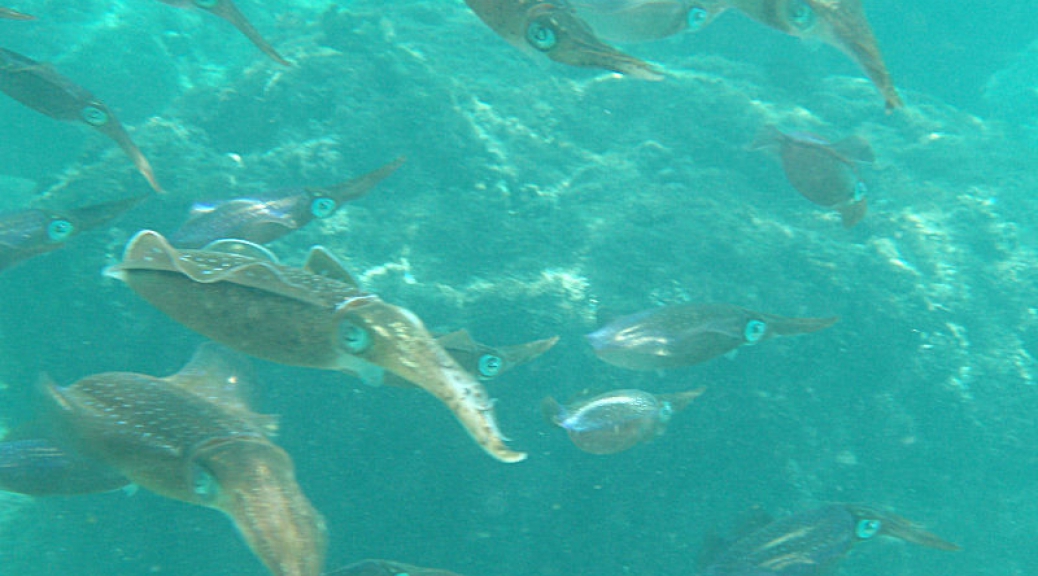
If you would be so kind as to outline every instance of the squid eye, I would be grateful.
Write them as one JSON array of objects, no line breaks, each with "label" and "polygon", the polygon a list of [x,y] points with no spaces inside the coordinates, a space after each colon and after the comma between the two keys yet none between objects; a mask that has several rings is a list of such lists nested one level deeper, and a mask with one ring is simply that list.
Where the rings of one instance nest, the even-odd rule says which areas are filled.
[{"label": "squid eye", "polygon": [[478,364],[478,369],[480,376],[487,378],[492,378],[496,376],[500,373],[503,363],[502,358],[498,356],[490,354],[485,354],[480,357]]},{"label": "squid eye", "polygon": [[339,325],[339,333],[340,341],[351,354],[359,354],[368,350],[372,344],[372,338],[369,332],[363,328],[350,322],[346,321]]},{"label": "squid eye", "polygon": [[698,31],[705,25],[709,15],[709,12],[705,9],[701,7],[693,7],[689,12],[687,16],[687,25],[691,31]]},{"label": "squid eye", "polygon": [[661,404],[659,411],[659,418],[661,422],[666,422],[670,420],[674,412],[671,402],[663,401]]},{"label": "squid eye", "polygon": [[219,484],[211,473],[201,466],[196,464],[192,466],[192,484],[194,493],[202,498],[203,501],[208,502],[215,498],[219,491]]},{"label": "squid eye", "polygon": [[49,223],[47,227],[47,235],[50,240],[54,242],[60,242],[69,238],[75,231],[75,227],[70,221],[63,219],[56,219]]},{"label": "squid eye", "polygon": [[326,197],[317,197],[311,202],[310,211],[313,216],[320,219],[326,218],[334,213],[338,207],[337,203],[334,199]]},{"label": "squid eye", "polygon": [[536,49],[542,52],[547,52],[551,50],[556,46],[558,41],[555,29],[547,18],[539,18],[530,22],[526,31],[526,39],[528,43]]},{"label": "squid eye", "polygon": [[876,535],[880,530],[882,526],[882,522],[880,520],[872,519],[863,519],[858,522],[855,529],[855,535],[860,539],[868,539]]},{"label": "squid eye", "polygon": [[861,201],[865,197],[868,190],[867,185],[863,182],[860,181],[855,184],[853,196],[853,200],[856,202]]},{"label": "squid eye", "polygon": [[108,123],[110,119],[110,115],[103,109],[97,106],[90,105],[85,107],[80,111],[81,117],[85,122],[91,126],[97,127],[102,126]]},{"label": "squid eye", "polygon": [[810,29],[813,25],[815,21],[815,13],[812,7],[808,3],[803,0],[792,0],[786,7],[786,17],[788,22],[797,29],[803,31]]},{"label": "squid eye", "polygon": [[746,323],[744,330],[744,338],[747,344],[753,344],[761,340],[765,336],[767,329],[767,325],[765,322],[757,320],[751,320]]},{"label": "squid eye", "polygon": [[205,9],[210,9],[214,7],[218,4],[219,0],[194,0],[194,4],[199,7]]}]

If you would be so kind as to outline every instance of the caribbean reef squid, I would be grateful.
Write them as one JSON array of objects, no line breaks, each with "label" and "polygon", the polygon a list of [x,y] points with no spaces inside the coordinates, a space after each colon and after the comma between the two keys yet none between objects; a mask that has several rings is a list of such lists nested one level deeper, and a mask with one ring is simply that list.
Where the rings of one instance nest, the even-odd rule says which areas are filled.
[{"label": "caribbean reef squid", "polygon": [[633,370],[651,370],[675,368],[692,365],[736,351],[739,347],[754,345],[777,336],[789,336],[822,330],[834,324],[839,318],[791,318],[757,312],[729,304],[717,303],[686,303],[655,308],[615,319],[600,329],[586,336],[596,355],[607,363]]},{"label": "caribbean reef squid", "polygon": [[765,523],[733,541],[701,572],[702,576],[814,576],[829,573],[848,552],[858,544],[882,536],[892,537],[930,548],[955,552],[959,547],[938,537],[905,518],[868,506],[853,504],[830,504],[817,509],[810,510]]},{"label": "caribbean reef squid", "polygon": [[143,196],[117,200],[94,205],[64,210],[49,210],[36,208],[0,213],[0,271],[32,257],[59,249],[79,233],[105,225],[143,200]]},{"label": "caribbean reef squid", "polygon": [[573,66],[608,70],[643,79],[658,80],[662,78],[662,74],[650,64],[626,54],[602,42],[588,24],[577,15],[576,11],[565,2],[542,2],[538,0],[465,0],[469,7],[495,32],[514,46],[529,53],[542,53],[552,60]]},{"label": "caribbean reef squid", "polygon": [[862,69],[884,98],[888,110],[901,107],[903,103],[895,88],[860,0],[724,0],[728,6],[736,8],[755,20],[784,33],[807,39],[817,39],[839,49],[852,58]]},{"label": "caribbean reef squid", "polygon": [[291,64],[286,60],[266,41],[237,7],[232,0],[159,0],[163,3],[183,9],[197,8],[210,13],[226,21],[232,25],[267,56],[281,65],[290,66]]},{"label": "caribbean reef squid", "polygon": [[85,89],[59,73],[51,65],[38,62],[15,52],[0,48],[0,90],[24,105],[57,120],[83,123],[114,140],[132,161],[134,165],[156,192],[162,192],[149,162],[127,133],[119,121],[106,105]]},{"label": "caribbean reef squid", "polygon": [[190,363],[175,375],[164,378],[121,372],[95,374],[66,387],[45,385],[50,438],[14,440],[0,443],[0,489],[34,495],[77,494],[112,490],[133,483],[166,497],[220,510],[229,516],[252,550],[275,576],[319,576],[322,568],[326,544],[325,522],[302,492],[296,480],[293,462],[287,453],[268,439],[277,427],[273,417],[252,413],[238,392],[245,383],[240,361],[211,343],[201,346]]},{"label": "caribbean reef squid", "polygon": [[107,270],[107,274],[125,281],[130,288],[173,319],[211,339],[248,354],[282,364],[341,371],[357,375],[367,383],[380,383],[386,370],[426,390],[448,407],[478,444],[493,457],[505,462],[522,461],[527,455],[508,449],[496,422],[494,404],[481,382],[460,366],[434,338],[415,314],[362,290],[349,272],[323,247],[313,247],[303,268],[292,268],[261,257],[214,250],[177,250],[155,231],[141,231],[129,242],[122,261]]}]

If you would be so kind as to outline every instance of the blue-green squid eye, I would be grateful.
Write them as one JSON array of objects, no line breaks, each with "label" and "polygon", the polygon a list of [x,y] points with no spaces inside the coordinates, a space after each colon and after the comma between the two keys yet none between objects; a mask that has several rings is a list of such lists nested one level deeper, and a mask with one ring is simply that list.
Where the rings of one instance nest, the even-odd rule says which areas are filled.
[{"label": "blue-green squid eye", "polygon": [[205,9],[210,9],[214,7],[218,4],[219,0],[194,0],[194,4],[199,7]]},{"label": "blue-green squid eye", "polygon": [[526,39],[528,43],[536,49],[543,52],[547,52],[551,50],[556,46],[558,39],[554,28],[547,18],[539,18],[530,22],[526,31]]},{"label": "blue-green squid eye", "polygon": [[876,519],[863,519],[858,522],[855,529],[856,536],[860,539],[868,539],[879,533],[882,525],[881,521]]},{"label": "blue-green squid eye", "polygon": [[339,334],[340,340],[350,354],[359,354],[365,352],[372,346],[372,339],[371,335],[368,331],[361,327],[348,321],[345,321],[339,325]]},{"label": "blue-green squid eye", "polygon": [[98,106],[88,105],[83,108],[80,112],[82,119],[91,126],[98,127],[102,126],[108,123],[110,119],[110,115],[105,110]]},{"label": "blue-green squid eye", "polygon": [[861,201],[866,195],[868,190],[867,185],[863,182],[860,181],[855,184],[853,196],[853,200],[856,202]]},{"label": "blue-green squid eye", "polygon": [[486,378],[492,378],[498,375],[502,369],[503,361],[501,357],[490,354],[485,354],[480,357],[478,364],[479,375]]},{"label": "blue-green squid eye", "polygon": [[809,29],[814,25],[815,19],[815,13],[812,7],[808,3],[803,0],[791,0],[786,7],[786,17],[789,24],[801,31],[805,31]]},{"label": "blue-green squid eye", "polygon": [[333,199],[328,197],[319,197],[313,199],[310,206],[310,211],[313,216],[320,219],[327,218],[335,212],[338,206],[337,202]]},{"label": "blue-green squid eye", "polygon": [[69,238],[75,231],[75,227],[69,220],[63,219],[57,219],[50,222],[47,227],[47,235],[50,240],[54,242],[60,242]]},{"label": "blue-green squid eye", "polygon": [[192,482],[193,492],[207,502],[215,498],[219,491],[219,484],[211,473],[200,465],[196,464],[192,466]]},{"label": "blue-green squid eye", "polygon": [[662,422],[668,422],[671,418],[674,412],[671,402],[663,401],[661,404],[659,412],[659,420]]},{"label": "blue-green squid eye", "polygon": [[747,344],[753,344],[761,340],[765,336],[767,329],[767,325],[765,322],[758,320],[751,320],[746,323],[744,330],[744,339]]},{"label": "blue-green squid eye", "polygon": [[698,31],[705,25],[709,15],[709,11],[704,8],[696,6],[690,9],[690,10],[687,16],[687,24],[690,31]]}]

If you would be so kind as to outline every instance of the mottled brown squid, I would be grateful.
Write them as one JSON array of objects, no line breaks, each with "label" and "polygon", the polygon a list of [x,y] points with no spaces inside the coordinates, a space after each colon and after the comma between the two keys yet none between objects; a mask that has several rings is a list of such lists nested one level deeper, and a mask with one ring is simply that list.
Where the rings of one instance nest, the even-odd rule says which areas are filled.
[{"label": "mottled brown squid", "polygon": [[493,402],[483,385],[449,355],[412,311],[384,302],[376,295],[362,291],[351,276],[331,254],[319,246],[312,249],[303,268],[291,268],[265,259],[226,252],[203,250],[176,250],[157,232],[142,231],[129,242],[122,261],[108,269],[107,274],[125,281],[133,290],[178,322],[216,341],[253,356],[284,364],[342,371],[355,374],[370,383],[380,383],[385,369],[433,394],[451,410],[473,438],[489,454],[504,462],[522,461],[527,455],[509,449],[497,425]]},{"label": "mottled brown squid", "polygon": [[49,383],[44,390],[55,443],[44,440],[4,442],[0,448],[0,488],[36,495],[90,493],[134,483],[166,497],[217,509],[230,517],[252,550],[275,576],[317,576],[321,573],[326,545],[325,522],[303,494],[295,478],[294,465],[288,454],[269,440],[276,427],[274,418],[253,413],[244,403],[238,390],[245,384],[241,366],[228,352],[208,343],[199,348],[191,362],[173,376],[162,378],[133,373],[115,372],[92,375],[64,388]]}]

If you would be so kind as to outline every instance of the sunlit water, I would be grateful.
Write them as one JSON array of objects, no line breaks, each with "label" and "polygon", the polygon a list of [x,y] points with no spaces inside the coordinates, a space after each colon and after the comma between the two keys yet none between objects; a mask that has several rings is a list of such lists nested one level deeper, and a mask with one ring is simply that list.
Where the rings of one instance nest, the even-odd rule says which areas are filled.
[{"label": "sunlit water", "polygon": [[[282,414],[280,443],[294,457],[303,488],[329,521],[329,568],[371,556],[446,568],[468,576],[693,574],[705,535],[733,531],[739,513],[758,505],[779,516],[833,501],[865,502],[899,512],[964,548],[954,555],[891,541],[862,544],[841,565],[840,574],[1026,575],[1038,570],[1033,541],[1038,515],[1037,431],[1038,284],[1035,271],[1036,23],[1033,5],[1006,1],[950,11],[947,3],[865,0],[867,10],[906,108],[887,116],[880,96],[843,53],[789,39],[735,14],[726,14],[701,33],[626,48],[672,72],[663,82],[642,82],[529,58],[494,35],[460,2],[358,0],[329,15],[323,2],[238,3],[268,40],[296,65],[288,69],[271,62],[223,21],[151,1],[68,3],[26,0],[13,7],[37,15],[37,22],[0,21],[4,47],[49,62],[100,97],[120,116],[168,189],[105,229],[78,236],[65,249],[23,263],[0,276],[0,420],[11,429],[32,421],[41,373],[64,385],[89,374],[120,369],[164,376],[178,370],[201,340],[99,272],[142,227],[172,232],[195,201],[298,185],[335,183],[406,154],[408,163],[365,198],[271,247],[287,262],[298,264],[309,245],[321,243],[340,255],[371,291],[414,311],[435,330],[469,329],[481,342],[502,345],[561,335],[553,351],[491,384],[503,430],[530,460],[510,466],[486,458],[435,400],[415,390],[365,388],[348,376],[257,362],[254,403],[259,411]],[[138,491],[66,498],[0,500],[0,575],[265,574],[264,570],[221,514]],[[624,371],[596,360],[582,336],[617,316],[682,301],[719,301],[789,316],[841,316],[829,331],[763,343],[699,366],[662,373]],[[112,142],[79,126],[61,124],[0,97],[0,206],[10,210],[36,204],[61,207],[147,192],[147,184]],[[869,215],[851,231],[790,188],[775,158],[746,148],[768,122],[834,139],[857,133],[871,141],[878,160],[863,171],[871,193]],[[663,438],[615,456],[583,454],[539,416],[540,399],[621,388],[673,393],[704,385],[708,392],[673,420]]]}]

